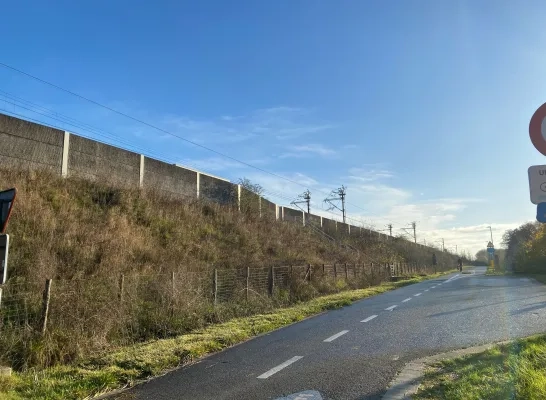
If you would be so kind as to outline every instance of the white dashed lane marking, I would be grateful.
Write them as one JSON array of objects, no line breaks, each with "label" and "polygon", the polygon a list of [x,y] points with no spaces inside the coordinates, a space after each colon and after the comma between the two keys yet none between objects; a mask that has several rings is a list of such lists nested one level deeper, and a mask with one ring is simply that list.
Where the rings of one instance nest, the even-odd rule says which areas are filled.
[{"label": "white dashed lane marking", "polygon": [[395,307],[396,309],[397,305],[392,305],[394,306],[391,306],[385,309],[387,311],[392,311]]},{"label": "white dashed lane marking", "polygon": [[290,359],[279,365],[273,368],[261,375],[256,378],[260,379],[266,379],[285,368],[297,361],[303,358],[303,356],[295,356]]},{"label": "white dashed lane marking", "polygon": [[403,303],[407,302],[411,300],[411,298],[407,298],[401,302]]},{"label": "white dashed lane marking", "polygon": [[359,322],[364,322],[362,323],[368,322],[372,320],[377,317],[377,315],[373,315]]},{"label": "white dashed lane marking", "polygon": [[331,342],[343,335],[349,332],[348,330],[344,330],[324,340],[324,342]]},{"label": "white dashed lane marking", "polygon": [[417,297],[421,295],[423,293],[417,293],[419,294],[415,294],[414,297]]}]

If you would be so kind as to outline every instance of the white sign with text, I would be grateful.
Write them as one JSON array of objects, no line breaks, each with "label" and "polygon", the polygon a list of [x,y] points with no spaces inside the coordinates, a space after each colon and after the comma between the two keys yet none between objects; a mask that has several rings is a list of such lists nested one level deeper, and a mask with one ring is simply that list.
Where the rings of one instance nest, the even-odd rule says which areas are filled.
[{"label": "white sign with text", "polygon": [[546,202],[546,165],[530,166],[528,172],[529,178],[530,194],[531,202],[534,204],[538,204]]}]

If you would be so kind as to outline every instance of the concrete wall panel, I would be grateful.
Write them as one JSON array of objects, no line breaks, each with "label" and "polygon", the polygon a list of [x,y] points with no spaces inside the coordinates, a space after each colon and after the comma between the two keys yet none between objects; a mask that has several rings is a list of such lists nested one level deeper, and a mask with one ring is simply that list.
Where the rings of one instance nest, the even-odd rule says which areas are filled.
[{"label": "concrete wall panel", "polygon": [[206,200],[224,205],[229,205],[231,204],[236,206],[237,202],[237,185],[231,183],[227,181],[211,176],[203,174],[200,174],[200,198]]},{"label": "concrete wall panel", "polygon": [[193,200],[197,198],[197,172],[186,169],[175,165],[162,162],[151,158],[145,157],[144,164],[144,188],[152,188],[176,197],[182,197]]},{"label": "concrete wall panel", "polygon": [[64,131],[62,131],[15,118],[6,115],[0,114],[0,165],[10,167],[14,167],[36,169],[45,169],[50,170],[60,175],[61,171]]},{"label": "concrete wall panel", "polygon": [[135,153],[75,135],[70,135],[68,158],[68,175],[89,179],[99,179],[130,187],[138,187],[140,174],[140,154]]}]

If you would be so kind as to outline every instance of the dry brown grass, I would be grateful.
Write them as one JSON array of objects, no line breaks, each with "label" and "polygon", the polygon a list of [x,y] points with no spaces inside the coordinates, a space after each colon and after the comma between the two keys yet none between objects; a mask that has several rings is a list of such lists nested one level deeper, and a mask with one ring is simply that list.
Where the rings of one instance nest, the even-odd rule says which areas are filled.
[{"label": "dry brown grass", "polygon": [[[114,346],[155,338],[172,337],[213,323],[224,322],[234,317],[251,315],[327,293],[337,292],[349,288],[366,287],[387,277],[371,273],[346,282],[341,278],[335,283],[315,276],[310,283],[295,277],[287,290],[277,290],[275,296],[252,295],[248,300],[212,305],[212,271],[216,268],[259,267],[294,264],[367,263],[406,259],[424,264],[430,254],[419,250],[414,254],[392,243],[381,243],[369,238],[345,238],[361,250],[359,254],[345,250],[297,224],[279,222],[258,216],[256,212],[239,213],[235,208],[189,200],[172,199],[164,194],[116,187],[112,185],[77,179],[62,179],[47,172],[0,170],[0,188],[17,187],[18,195],[8,230],[11,236],[9,280],[3,299],[3,310],[16,311],[15,316],[4,311],[0,339],[0,359],[19,369],[70,362]],[[50,321],[44,338],[38,333],[42,290],[47,278],[53,278]],[[120,292],[120,275],[124,274],[123,291]]]}]

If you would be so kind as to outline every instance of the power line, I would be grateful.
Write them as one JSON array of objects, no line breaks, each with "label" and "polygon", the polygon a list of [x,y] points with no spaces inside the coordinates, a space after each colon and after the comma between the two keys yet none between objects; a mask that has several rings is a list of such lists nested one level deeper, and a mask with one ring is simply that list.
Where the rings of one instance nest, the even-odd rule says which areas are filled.
[{"label": "power line", "polygon": [[270,175],[300,186],[305,186],[290,179],[266,170],[235,158],[208,147],[195,142],[182,136],[178,135],[140,119],[117,110],[69,90],[25,72],[16,68],[0,62],[0,66],[7,68],[21,74],[69,94],[114,113],[144,125],[151,128],[179,139],[198,147],[246,166]]},{"label": "power line", "polygon": [[[110,107],[84,96],[38,77],[7,64],[0,62],[0,66],[18,73],[32,79],[71,95],[114,113],[176,138],[182,140],[195,146],[211,152],[220,156],[236,162],[253,169],[297,185],[303,187],[307,186],[275,173],[256,166],[208,147],[200,144],[181,136],[156,126],[150,123]],[[354,207],[366,211],[364,208],[348,202],[346,203]],[[327,192],[320,190],[317,191],[327,194]]]},{"label": "power line", "polygon": [[[45,112],[41,112],[31,108],[3,99],[4,102],[42,116],[92,133],[95,135],[107,138],[123,144],[127,145],[129,149],[135,149],[140,151],[144,154],[152,155],[174,163],[173,160],[169,160],[166,156],[151,152],[120,139],[114,134],[58,112],[41,106],[17,96],[11,94],[0,89],[0,93],[4,93],[4,96],[27,104]],[[5,109],[1,109],[8,114],[57,129],[64,130],[64,127],[47,122],[43,120],[30,117],[29,116]],[[264,189],[264,193],[278,199],[286,200],[286,205],[294,199],[286,194],[280,192]],[[346,220],[351,221],[358,225],[364,225],[363,220],[358,220],[349,216],[345,216]],[[343,215],[335,213],[330,210],[323,210],[335,218],[336,217],[343,219]],[[187,163],[188,166],[199,169],[197,166]],[[82,137],[91,138],[85,135],[81,135]]]}]

